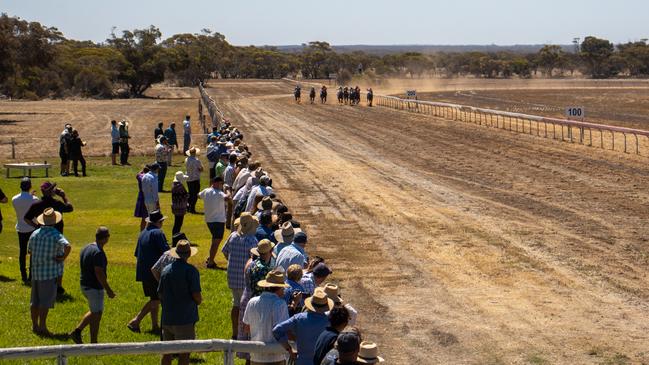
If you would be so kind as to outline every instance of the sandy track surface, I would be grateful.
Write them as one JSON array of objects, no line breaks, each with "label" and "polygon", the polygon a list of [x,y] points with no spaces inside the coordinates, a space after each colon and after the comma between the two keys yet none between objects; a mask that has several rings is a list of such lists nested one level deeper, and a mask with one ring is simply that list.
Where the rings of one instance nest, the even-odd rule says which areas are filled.
[{"label": "sandy track surface", "polygon": [[[133,154],[151,153],[153,148],[153,132],[158,121],[163,121],[166,128],[173,120],[177,125],[177,133],[182,134],[182,122],[186,113],[190,113],[197,121],[198,91],[194,88],[177,88],[156,86],[146,93],[151,98],[135,99],[88,100],[10,101],[0,101],[0,160],[11,157],[10,139],[14,138],[16,142],[17,159],[21,161],[33,161],[40,158],[50,161],[58,161],[58,137],[65,123],[70,123],[79,130],[81,138],[89,144],[83,149],[86,156],[107,156],[111,153],[110,134],[110,120],[126,119],[130,122],[131,148]],[[195,132],[200,129],[197,122],[194,127]]]},{"label": "sandy track surface", "polygon": [[275,186],[311,235],[310,252],[329,258],[344,289],[343,295],[361,311],[361,324],[368,338],[377,340],[391,364],[470,363],[640,363],[649,361],[648,266],[649,260],[647,215],[649,169],[646,158],[604,151],[388,109],[329,105],[295,105],[291,100],[292,83],[278,81],[261,82],[213,82],[208,91],[244,133],[260,159],[273,174]]}]

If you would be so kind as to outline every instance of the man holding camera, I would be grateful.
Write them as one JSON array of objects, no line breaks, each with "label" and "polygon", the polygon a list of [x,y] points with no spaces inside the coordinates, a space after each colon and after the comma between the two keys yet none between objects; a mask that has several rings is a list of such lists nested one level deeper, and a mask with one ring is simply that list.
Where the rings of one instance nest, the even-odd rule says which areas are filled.
[{"label": "man holding camera", "polygon": [[[42,199],[33,203],[27,212],[24,217],[24,222],[35,228],[39,228],[40,224],[36,220],[48,207],[59,213],[67,213],[73,211],[73,207],[64,191],[57,187],[56,183],[46,181],[41,184]],[[64,223],[62,218],[55,223],[54,228],[63,234]],[[57,291],[58,295],[62,295],[65,291],[62,285],[62,276],[57,279],[58,287]],[[61,200],[57,199],[57,195]]]}]

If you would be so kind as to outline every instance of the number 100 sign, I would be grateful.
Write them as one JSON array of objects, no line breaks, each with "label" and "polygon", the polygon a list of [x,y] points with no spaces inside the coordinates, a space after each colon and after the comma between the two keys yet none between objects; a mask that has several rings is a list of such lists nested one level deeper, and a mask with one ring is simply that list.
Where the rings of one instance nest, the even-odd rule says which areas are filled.
[{"label": "number 100 sign", "polygon": [[569,119],[574,118],[572,119],[576,118],[583,119],[585,116],[585,108],[583,107],[568,107],[565,114]]}]

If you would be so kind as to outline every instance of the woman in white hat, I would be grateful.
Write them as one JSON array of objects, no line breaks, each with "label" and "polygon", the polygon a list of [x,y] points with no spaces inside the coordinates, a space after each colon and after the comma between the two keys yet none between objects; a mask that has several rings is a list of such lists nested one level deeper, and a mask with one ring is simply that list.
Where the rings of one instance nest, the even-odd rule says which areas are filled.
[{"label": "woman in white hat", "polygon": [[184,217],[187,211],[189,194],[183,184],[189,178],[181,171],[177,171],[172,183],[171,194],[172,202],[171,209],[174,216],[174,223],[172,231],[172,235],[175,235],[180,232],[184,221]]}]

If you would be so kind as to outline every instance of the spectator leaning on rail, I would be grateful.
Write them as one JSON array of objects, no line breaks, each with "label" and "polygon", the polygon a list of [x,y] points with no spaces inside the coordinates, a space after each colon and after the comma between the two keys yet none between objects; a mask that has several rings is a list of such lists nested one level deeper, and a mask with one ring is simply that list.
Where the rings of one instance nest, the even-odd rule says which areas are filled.
[{"label": "spectator leaning on rail", "polygon": [[28,251],[31,255],[31,270],[32,274],[31,297],[31,307],[32,331],[40,335],[50,336],[46,323],[49,309],[53,308],[57,295],[57,281],[63,274],[65,260],[71,251],[71,246],[67,240],[54,226],[62,220],[62,214],[51,208],[46,208],[42,214],[35,219],[40,226],[31,236],[28,243]]},{"label": "spectator leaning on rail", "polygon": [[320,364],[330,350],[333,349],[336,341],[341,332],[347,327],[349,321],[350,315],[346,308],[342,307],[336,307],[328,313],[329,325],[321,334],[316,341],[315,347],[314,364]]},{"label": "spectator leaning on rail", "polygon": [[81,290],[88,301],[89,309],[75,329],[69,334],[73,341],[78,344],[82,344],[82,332],[85,327],[89,325],[90,331],[91,343],[97,343],[100,323],[104,307],[104,295],[106,294],[110,298],[114,298],[115,294],[108,283],[107,278],[107,258],[104,251],[104,247],[108,243],[110,235],[108,228],[104,227],[99,227],[96,232],[95,237],[95,242],[85,246],[81,252],[80,257],[80,280]]},{"label": "spectator leaning on rail", "polygon": [[21,274],[21,278],[24,284],[28,285],[31,280],[31,276],[26,266],[27,246],[30,237],[36,228],[26,223],[24,219],[25,214],[33,204],[40,200],[33,194],[36,192],[30,192],[32,186],[31,179],[26,177],[21,180],[20,187],[21,193],[12,198],[12,202],[16,215],[16,224],[15,228],[18,234],[19,250],[19,265]]},{"label": "spectator leaning on rail", "polygon": [[[314,265],[311,270],[307,269],[299,283],[304,287],[306,294],[310,295],[314,292],[315,288],[321,286],[325,282],[329,275],[333,273],[331,269],[325,264],[323,258],[322,261]],[[318,257],[312,261],[317,262]],[[309,267],[311,263],[310,261]]]},{"label": "spectator leaning on rail", "polygon": [[146,209],[149,214],[160,209],[158,189],[159,187],[158,178],[158,174],[160,170],[160,166],[158,163],[154,163],[148,166],[149,171],[144,174],[141,179],[141,183],[142,193],[144,198],[144,202]]},{"label": "spectator leaning on rail", "polygon": [[293,243],[282,250],[277,257],[277,267],[280,267],[286,272],[289,266],[293,264],[297,264],[304,268],[308,262],[308,257],[305,251],[305,247],[307,243],[307,236],[305,232],[297,232],[293,240]]},{"label": "spectator leaning on rail", "polygon": [[239,226],[237,230],[230,235],[222,249],[222,253],[228,261],[227,272],[227,276],[228,286],[232,293],[232,306],[231,310],[232,338],[236,340],[238,332],[239,307],[245,286],[244,270],[251,254],[251,249],[257,247],[258,243],[255,234],[258,224],[257,218],[247,213],[243,213],[239,219]]},{"label": "spectator leaning on rail", "polygon": [[[191,246],[189,240],[180,240],[175,248],[170,249],[169,255],[176,260],[166,266],[162,271],[158,288],[158,292],[162,306],[162,341],[187,340],[196,339],[195,326],[199,319],[198,308],[202,301],[199,271],[186,261],[197,253],[197,249]],[[178,365],[189,365],[190,353],[179,354]],[[173,354],[167,354],[162,357],[161,364],[171,364]]]},{"label": "spectator leaning on rail", "polygon": [[280,323],[273,328],[273,334],[275,338],[289,353],[293,358],[294,354],[288,340],[289,333],[293,335],[296,340],[297,352],[297,358],[296,365],[313,365],[313,361],[316,341],[322,332],[324,332],[329,323],[328,317],[324,313],[333,309],[334,305],[333,301],[329,299],[322,288],[317,288],[313,296],[306,299],[305,302],[306,311],[295,315],[285,321]]},{"label": "spectator leaning on rail", "polygon": [[215,260],[219,245],[224,235],[226,218],[226,202],[230,199],[230,194],[223,191],[223,179],[218,176],[211,180],[211,186],[201,191],[197,196],[204,201],[204,218],[211,235],[211,243],[209,255],[206,261],[206,267],[212,269],[216,269],[217,267]]},{"label": "spectator leaning on rail", "polygon": [[203,166],[201,162],[197,157],[201,150],[195,147],[191,147],[186,153],[187,157],[185,161],[188,178],[187,183],[189,193],[188,210],[191,213],[196,213],[195,207],[198,199],[198,194],[200,190],[200,178],[203,171]]},{"label": "spectator leaning on rail", "polygon": [[293,242],[294,237],[296,233],[302,232],[300,228],[294,228],[290,222],[284,222],[279,229],[274,232],[274,237],[277,244],[274,249],[275,256],[279,256],[280,253]]},{"label": "spectator leaning on rail", "polygon": [[183,153],[186,153],[188,149],[189,150],[191,142],[191,126],[190,115],[186,115],[185,119],[183,122]]},{"label": "spectator leaning on rail", "polygon": [[[248,303],[243,317],[244,331],[250,334],[250,340],[268,343],[275,343],[277,342],[273,334],[273,328],[280,323],[289,319],[288,309],[285,302],[281,299],[283,295],[284,290],[287,286],[284,282],[284,275],[281,271],[273,270],[267,274],[265,280],[261,280],[257,284],[263,291],[260,296],[252,298]],[[251,364],[280,365],[285,364],[286,356],[283,354],[260,354],[254,353],[250,355]]]},{"label": "spectator leaning on rail", "polygon": [[117,165],[117,156],[119,155],[120,151],[120,134],[119,129],[118,129],[116,120],[112,120],[111,123],[111,143],[112,147],[111,156],[112,165]]},{"label": "spectator leaning on rail", "polygon": [[135,251],[136,263],[136,281],[141,282],[145,297],[149,298],[137,315],[126,325],[130,330],[137,333],[140,333],[140,323],[147,314],[151,313],[152,329],[153,332],[159,332],[160,328],[158,324],[158,314],[160,302],[158,295],[158,283],[151,270],[162,254],[169,249],[166,237],[161,229],[165,218],[160,211],[152,211],[147,219],[147,227],[140,233]]}]

